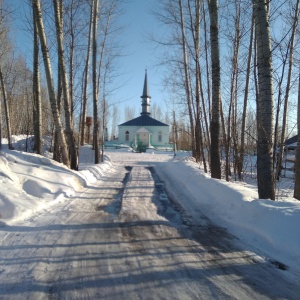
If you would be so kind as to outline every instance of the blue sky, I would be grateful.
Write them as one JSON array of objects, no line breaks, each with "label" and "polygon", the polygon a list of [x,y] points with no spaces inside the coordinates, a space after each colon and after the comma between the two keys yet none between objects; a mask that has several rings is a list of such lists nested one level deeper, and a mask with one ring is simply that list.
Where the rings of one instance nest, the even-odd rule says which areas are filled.
[{"label": "blue sky", "polygon": [[157,67],[156,51],[153,43],[146,38],[147,33],[160,31],[161,29],[155,18],[151,13],[151,9],[157,0],[152,1],[142,0],[132,0],[127,4],[125,6],[125,13],[123,17],[124,24],[127,25],[122,38],[122,43],[126,44],[125,52],[129,55],[124,57],[122,62],[124,70],[126,74],[127,83],[117,94],[123,102],[125,99],[124,105],[132,105],[136,108],[136,112],[139,113],[141,106],[141,98],[143,87],[145,71],[147,67],[148,73],[148,81],[151,98],[151,102],[161,105],[162,109],[165,105],[162,83],[162,76],[161,69]]},{"label": "blue sky", "polygon": [[[156,32],[161,30],[155,18],[151,13],[151,9],[157,0],[129,0],[123,5],[124,9],[124,13],[120,19],[120,23],[125,25],[124,31],[120,37],[120,44],[124,46],[123,51],[125,55],[121,58],[120,65],[120,74],[124,74],[118,80],[121,85],[110,101],[118,104],[120,111],[121,123],[124,116],[123,111],[126,106],[134,107],[137,117],[141,110],[141,98],[143,87],[145,71],[147,67],[148,73],[148,81],[151,98],[151,102],[161,106],[164,112],[165,103],[162,85],[162,74],[160,69],[156,67],[157,61],[155,55],[154,44],[146,38],[147,33],[152,32]],[[29,30],[26,29],[26,11],[29,7],[25,0],[11,0],[10,4],[15,8],[14,19],[12,23],[13,29],[12,36],[16,43],[18,51],[25,55],[28,65],[32,65],[32,38]]]}]

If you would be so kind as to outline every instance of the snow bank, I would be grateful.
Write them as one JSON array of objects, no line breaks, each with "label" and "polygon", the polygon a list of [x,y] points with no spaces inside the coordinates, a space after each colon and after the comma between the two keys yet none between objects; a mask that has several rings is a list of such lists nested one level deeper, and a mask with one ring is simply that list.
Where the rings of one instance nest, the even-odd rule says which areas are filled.
[{"label": "snow bank", "polygon": [[[98,180],[113,167],[109,157],[105,157],[105,163],[97,165],[91,164],[81,164],[81,171],[77,172],[71,170],[62,164],[40,155],[13,150],[6,149],[0,152],[0,218],[1,222],[9,223],[17,220],[26,218],[33,213],[55,203],[65,197],[69,197],[80,191],[81,189]],[[91,152],[91,146],[83,147],[83,154],[86,152]],[[86,159],[83,155],[82,160]],[[91,154],[88,158],[91,159]]]},{"label": "snow bank", "polygon": [[211,219],[214,223],[226,228],[232,233],[255,248],[259,249],[271,257],[296,268],[300,271],[300,238],[299,234],[300,222],[300,202],[292,198],[280,199],[276,201],[258,199],[256,189],[246,184],[229,182],[209,178],[199,167],[196,163],[190,162],[178,161],[173,163],[157,165],[158,174],[165,183],[172,195],[183,207],[186,212],[195,220],[199,219],[199,212]]}]

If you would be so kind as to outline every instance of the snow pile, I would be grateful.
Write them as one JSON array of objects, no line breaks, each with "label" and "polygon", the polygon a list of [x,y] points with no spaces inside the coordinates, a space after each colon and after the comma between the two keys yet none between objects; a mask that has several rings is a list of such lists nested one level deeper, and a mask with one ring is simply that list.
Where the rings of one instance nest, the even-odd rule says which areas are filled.
[{"label": "snow pile", "polygon": [[2,221],[8,221],[15,220],[21,217],[23,218],[47,205],[50,201],[57,200],[63,197],[68,197],[79,191],[85,183],[81,177],[69,170],[63,165],[55,162],[45,157],[34,154],[30,154],[13,150],[14,151],[2,151],[0,154],[0,213]]},{"label": "snow pile", "polygon": [[[55,203],[65,197],[69,197],[80,191],[84,187],[100,179],[113,166],[107,157],[105,159],[106,163],[96,166],[92,163],[91,146],[82,147],[82,160],[85,162],[81,164],[81,172],[72,171],[62,164],[40,155],[14,150],[8,150],[5,144],[0,154],[0,221],[7,223],[28,217],[29,215]],[[25,145],[24,136],[13,136],[13,145],[14,149],[24,149]],[[87,165],[86,158],[89,153],[88,163]],[[47,144],[44,150],[49,155],[46,150]]]},{"label": "snow pile", "polygon": [[300,202],[292,198],[282,198],[275,201],[258,199],[257,194],[256,187],[245,184],[212,179],[200,169],[197,163],[178,161],[173,163],[159,164],[157,170],[160,177],[166,184],[168,191],[171,195],[195,221],[200,220],[202,214],[208,217],[215,223],[227,229],[232,233],[255,248],[259,249],[270,256],[300,270],[300,237],[299,233],[300,223]]}]

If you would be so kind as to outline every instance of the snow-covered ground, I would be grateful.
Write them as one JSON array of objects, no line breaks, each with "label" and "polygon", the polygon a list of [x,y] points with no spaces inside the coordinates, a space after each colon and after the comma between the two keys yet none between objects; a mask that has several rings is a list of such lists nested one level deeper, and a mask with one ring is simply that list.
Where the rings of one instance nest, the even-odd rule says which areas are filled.
[{"label": "snow-covered ground", "polygon": [[[89,184],[99,180],[116,165],[141,165],[154,166],[157,174],[164,183],[169,196],[178,203],[188,218],[192,218],[196,222],[199,217],[204,215],[217,225],[225,228],[241,240],[267,257],[283,263],[296,274],[300,274],[300,202],[290,197],[279,198],[275,201],[257,199],[256,187],[245,183],[238,183],[212,179],[203,172],[202,168],[188,157],[188,153],[178,153],[174,159],[173,153],[151,151],[147,153],[132,153],[129,149],[107,150],[105,162],[98,165],[93,165],[93,152],[89,146],[80,148],[80,171],[76,172],[68,169],[63,165],[45,157],[16,150],[12,151],[7,150],[5,143],[0,155],[0,226],[9,225],[16,223],[20,224],[32,214],[38,214],[40,210],[54,205],[62,199],[78,193]],[[22,144],[19,137],[15,137],[16,146]]]}]

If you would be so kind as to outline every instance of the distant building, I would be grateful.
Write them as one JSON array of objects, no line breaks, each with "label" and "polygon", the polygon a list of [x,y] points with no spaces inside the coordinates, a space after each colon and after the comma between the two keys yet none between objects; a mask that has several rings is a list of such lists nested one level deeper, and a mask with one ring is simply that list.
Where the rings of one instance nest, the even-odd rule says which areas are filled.
[{"label": "distant building", "polygon": [[142,99],[142,111],[140,116],[126,122],[122,124],[118,125],[119,129],[119,135],[118,139],[120,144],[125,144],[132,147],[138,151],[144,151],[148,148],[160,148],[169,147],[169,125],[166,124],[151,117],[150,106],[150,100],[151,98],[149,92],[147,76],[147,70],[146,70],[144,82],[143,92]]},{"label": "distant building", "polygon": [[293,150],[297,148],[297,143],[298,135],[296,135],[290,138],[285,141],[285,148],[289,150]]},{"label": "distant building", "polygon": [[295,178],[294,177],[295,165],[296,155],[297,143],[298,135],[296,135],[286,140],[284,144],[284,153],[282,163],[282,168],[281,177]]}]

